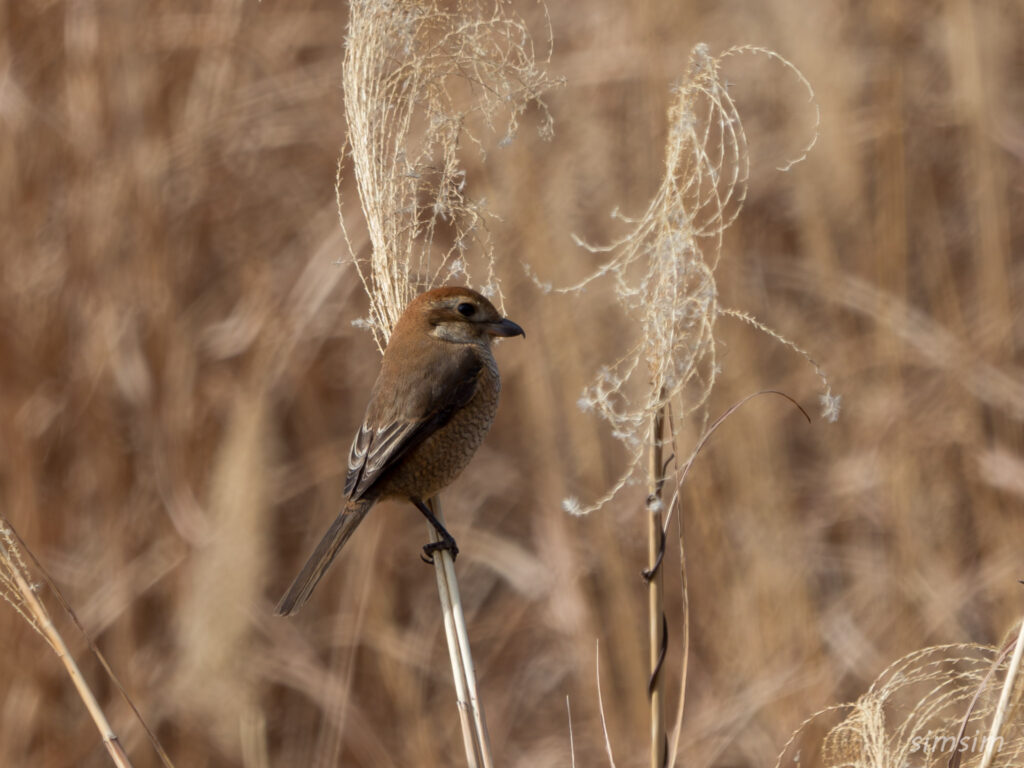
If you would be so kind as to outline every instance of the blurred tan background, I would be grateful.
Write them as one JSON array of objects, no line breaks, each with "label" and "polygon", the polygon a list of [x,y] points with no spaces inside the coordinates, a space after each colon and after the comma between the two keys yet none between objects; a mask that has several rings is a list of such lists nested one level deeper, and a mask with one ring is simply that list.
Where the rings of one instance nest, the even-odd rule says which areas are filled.
[{"label": "blurred tan background", "polygon": [[[758,399],[733,416],[695,466],[683,495],[693,625],[682,765],[770,766],[790,733],[815,710],[857,696],[892,660],[927,644],[1000,641],[1022,612],[1024,520],[1024,312],[1024,220],[1024,7],[1014,2],[592,2],[551,4],[552,71],[568,84],[549,96],[556,138],[541,143],[529,114],[512,146],[466,157],[469,189],[488,200],[509,316],[525,325],[529,338],[499,345],[504,397],[491,437],[445,499],[493,744],[500,766],[569,766],[568,696],[578,765],[606,765],[594,673],[597,640],[608,732],[619,767],[646,764],[643,489],[631,488],[600,513],[577,520],[560,511],[563,496],[597,497],[622,467],[623,450],[575,404],[583,386],[630,341],[630,329],[601,284],[574,298],[543,295],[524,277],[523,260],[556,284],[584,275],[595,259],[572,244],[571,232],[600,243],[623,232],[608,213],[640,214],[659,181],[670,91],[695,43],[766,45],[798,64],[816,90],[823,122],[816,148],[805,163],[776,172],[806,141],[815,116],[796,81],[767,59],[736,61],[725,69],[751,142],[752,177],[747,208],[726,236],[718,282],[723,305],[745,309],[812,352],[844,398],[840,422],[807,424],[780,400]],[[369,334],[350,325],[367,307],[339,230],[333,186],[345,130],[339,78],[347,13],[341,2],[4,1],[0,6],[0,509],[51,572],[178,766],[456,766],[464,760],[433,574],[417,557],[427,529],[415,509],[393,504],[376,509],[297,620],[272,618],[271,608],[340,504],[347,451],[380,359]],[[50,768],[109,765],[90,721],[53,653],[7,604],[0,607],[0,765]],[[816,414],[817,380],[799,358],[752,329],[721,320],[721,379],[710,406],[713,415],[759,388],[781,388]],[[157,765],[140,729],[68,622],[61,625],[137,766]],[[678,552],[669,546],[670,702],[675,701],[680,661]],[[367,247],[354,186],[343,181],[344,210],[357,249]],[[546,34],[539,6],[521,3],[540,45]]]}]

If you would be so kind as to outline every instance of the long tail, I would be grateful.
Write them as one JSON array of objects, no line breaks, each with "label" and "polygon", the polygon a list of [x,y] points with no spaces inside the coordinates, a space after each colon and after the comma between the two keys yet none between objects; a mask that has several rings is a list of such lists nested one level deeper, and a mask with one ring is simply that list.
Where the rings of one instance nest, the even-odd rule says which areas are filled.
[{"label": "long tail", "polygon": [[357,501],[350,501],[334,521],[304,565],[302,569],[276,607],[275,611],[276,615],[293,615],[307,602],[316,586],[342,547],[346,542],[374,504],[374,500],[362,499]]}]

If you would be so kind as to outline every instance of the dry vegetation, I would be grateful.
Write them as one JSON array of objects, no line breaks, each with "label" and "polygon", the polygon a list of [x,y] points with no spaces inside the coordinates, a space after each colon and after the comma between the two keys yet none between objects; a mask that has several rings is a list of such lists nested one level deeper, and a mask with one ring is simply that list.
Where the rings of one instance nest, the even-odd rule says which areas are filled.
[{"label": "dry vegetation", "polygon": [[[543,295],[525,275],[521,260],[562,286],[588,275],[596,262],[569,237],[608,243],[626,232],[607,212],[641,215],[662,177],[670,88],[700,40],[716,51],[747,42],[783,51],[814,83],[824,125],[814,154],[785,174],[773,170],[800,152],[816,116],[798,83],[759,61],[735,60],[725,69],[751,145],[751,181],[743,214],[726,234],[716,277],[721,303],[746,309],[816,352],[845,401],[839,423],[807,425],[779,401],[754,401],[728,421],[692,469],[683,494],[692,616],[690,680],[681,751],[685,766],[770,766],[792,732],[816,709],[860,696],[895,659],[930,644],[977,642],[998,646],[1020,615],[1024,513],[1024,317],[1021,308],[1024,189],[1024,10],[1014,4],[648,3],[639,10],[604,1],[552,4],[553,73],[568,84],[548,97],[556,137],[540,141],[541,112],[524,113],[516,141],[465,154],[466,182],[497,218],[487,223],[509,315],[527,327],[528,342],[498,349],[505,385],[499,418],[484,448],[446,497],[447,519],[463,550],[457,565],[498,765],[569,765],[566,695],[571,699],[577,765],[606,764],[593,663],[598,638],[608,734],[619,768],[644,764],[647,738],[643,488],[629,488],[600,513],[576,519],[560,510],[563,497],[595,498],[619,477],[628,453],[576,401],[597,367],[636,341],[607,284],[570,296]],[[271,606],[339,502],[347,449],[380,358],[372,334],[351,324],[370,311],[338,225],[334,191],[336,156],[346,137],[339,79],[347,17],[339,2],[10,2],[0,8],[0,206],[5,244],[0,277],[0,508],[52,574],[178,766],[446,765],[462,751],[432,573],[416,557],[427,533],[416,511],[395,505],[375,511],[298,622],[271,618]],[[0,611],[0,766],[108,766],[107,754],[62,668],[33,629],[5,604]],[[776,387],[813,406],[819,384],[790,353],[743,324],[722,318],[712,415],[756,389]],[[143,733],[71,625],[49,605],[136,767],[157,764]],[[371,240],[354,204],[345,215],[353,251],[367,256]],[[529,1],[519,9],[539,40],[548,21]],[[353,169],[342,167],[342,200],[357,201]],[[670,650],[668,691],[678,685],[678,631]],[[668,590],[669,623],[678,628],[679,596]]]}]

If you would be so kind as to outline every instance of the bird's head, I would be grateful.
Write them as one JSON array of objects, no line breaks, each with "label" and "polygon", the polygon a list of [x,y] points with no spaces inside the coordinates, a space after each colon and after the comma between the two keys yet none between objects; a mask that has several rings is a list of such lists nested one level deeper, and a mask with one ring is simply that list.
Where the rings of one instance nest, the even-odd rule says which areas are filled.
[{"label": "bird's head", "polygon": [[418,322],[426,324],[428,333],[437,338],[450,342],[488,345],[494,337],[526,336],[524,330],[511,320],[504,318],[487,298],[471,289],[463,287],[445,287],[427,291],[416,298],[405,311],[403,319],[411,314]]}]

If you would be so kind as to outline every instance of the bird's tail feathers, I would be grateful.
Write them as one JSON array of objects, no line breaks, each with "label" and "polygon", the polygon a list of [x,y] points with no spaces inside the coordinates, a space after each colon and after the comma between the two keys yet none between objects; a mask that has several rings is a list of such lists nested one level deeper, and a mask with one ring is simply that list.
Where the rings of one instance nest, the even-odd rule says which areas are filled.
[{"label": "bird's tail feathers", "polygon": [[346,542],[374,504],[373,500],[361,499],[348,502],[345,508],[336,518],[304,565],[302,569],[276,607],[275,611],[276,615],[293,615],[307,602],[316,586],[342,547]]}]

